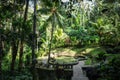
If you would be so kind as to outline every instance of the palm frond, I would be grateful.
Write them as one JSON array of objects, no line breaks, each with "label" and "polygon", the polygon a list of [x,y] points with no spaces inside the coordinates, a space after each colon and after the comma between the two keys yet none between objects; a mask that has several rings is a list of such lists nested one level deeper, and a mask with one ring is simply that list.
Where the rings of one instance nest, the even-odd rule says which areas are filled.
[{"label": "palm frond", "polygon": [[51,10],[50,8],[42,8],[36,11],[39,13],[40,12],[42,14],[49,14]]},{"label": "palm frond", "polygon": [[77,24],[77,16],[73,14],[71,16],[73,20],[73,23]]},{"label": "palm frond", "polygon": [[41,0],[42,5],[46,6],[47,7],[52,7],[52,1],[50,0]]},{"label": "palm frond", "polygon": [[64,22],[64,17],[62,16],[58,13],[56,13],[57,22],[60,28],[61,27],[63,30],[64,32],[64,24],[63,20]]},{"label": "palm frond", "polygon": [[50,16],[49,17],[44,23],[42,27],[44,28],[48,27],[48,26],[50,22],[51,20],[52,22],[52,18],[53,16],[52,15]]},{"label": "palm frond", "polygon": [[46,6],[46,7],[50,7],[57,6],[55,7],[60,6],[60,2],[62,1],[58,0],[41,0],[42,4]]},{"label": "palm frond", "polygon": [[60,14],[62,13],[57,12],[56,13],[60,19],[66,19]]},{"label": "palm frond", "polygon": [[58,12],[62,15],[66,15],[66,9],[61,7],[62,6],[58,7],[57,8],[57,12]]}]

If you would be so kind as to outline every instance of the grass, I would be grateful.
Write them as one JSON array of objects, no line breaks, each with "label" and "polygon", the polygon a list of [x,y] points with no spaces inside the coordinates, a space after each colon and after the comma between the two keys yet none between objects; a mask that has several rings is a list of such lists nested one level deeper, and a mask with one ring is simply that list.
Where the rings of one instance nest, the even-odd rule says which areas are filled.
[{"label": "grass", "polygon": [[68,54],[70,57],[70,55],[74,56],[81,55],[90,54],[95,55],[101,53],[105,53],[105,50],[102,48],[98,46],[93,47],[87,46],[86,47],[80,48],[72,47],[62,48],[58,48],[54,50],[52,50],[53,53],[60,54]]},{"label": "grass", "polygon": [[66,58],[67,56],[71,57],[78,56],[85,56],[90,57],[85,61],[85,64],[90,65],[88,64],[92,64],[91,57],[90,59],[91,55],[92,57],[96,57],[98,54],[102,53],[106,53],[106,51],[102,48],[98,46],[86,46],[81,48],[71,47],[61,48],[57,48],[51,51],[54,55],[59,55],[57,56],[62,57],[57,60],[63,59],[63,62],[65,60],[70,62],[71,59]]},{"label": "grass", "polygon": [[66,63],[64,64],[70,63],[77,62],[77,60],[71,57],[60,57],[56,58],[56,61],[61,64]]}]

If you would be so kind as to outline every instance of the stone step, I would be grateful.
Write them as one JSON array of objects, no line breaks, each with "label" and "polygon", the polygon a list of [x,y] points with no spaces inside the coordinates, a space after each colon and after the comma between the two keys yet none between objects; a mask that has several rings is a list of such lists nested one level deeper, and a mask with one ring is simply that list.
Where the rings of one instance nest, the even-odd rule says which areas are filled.
[{"label": "stone step", "polygon": [[72,77],[72,80],[90,80],[86,77]]},{"label": "stone step", "polygon": [[84,66],[84,61],[80,61],[78,65],[73,66],[73,75],[72,80],[89,80],[84,73],[81,67]]}]

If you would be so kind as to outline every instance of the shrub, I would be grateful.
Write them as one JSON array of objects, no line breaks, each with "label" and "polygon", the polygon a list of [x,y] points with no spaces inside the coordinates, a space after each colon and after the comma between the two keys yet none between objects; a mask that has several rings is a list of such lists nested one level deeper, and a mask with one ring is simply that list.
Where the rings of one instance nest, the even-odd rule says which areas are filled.
[{"label": "shrub", "polygon": [[100,80],[106,79],[107,80],[120,80],[120,75],[119,77],[120,73],[120,56],[116,56],[114,57],[106,64],[101,65],[100,69],[99,69],[101,77]]}]

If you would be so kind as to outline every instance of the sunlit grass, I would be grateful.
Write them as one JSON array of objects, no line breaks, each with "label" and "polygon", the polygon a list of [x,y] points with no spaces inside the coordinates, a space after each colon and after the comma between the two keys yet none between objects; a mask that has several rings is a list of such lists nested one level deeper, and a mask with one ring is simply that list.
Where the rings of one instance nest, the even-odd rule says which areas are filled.
[{"label": "sunlit grass", "polygon": [[66,63],[64,64],[69,63],[76,62],[77,60],[72,57],[58,57],[57,59],[56,57],[56,62],[63,64]]}]

